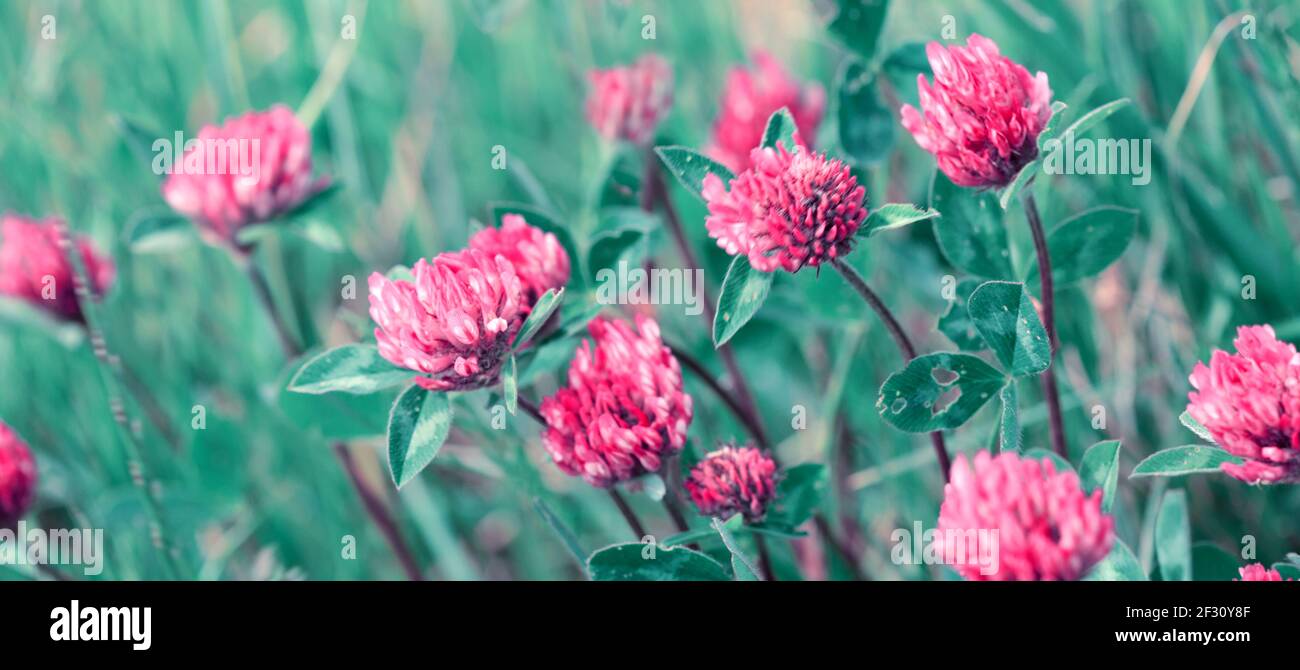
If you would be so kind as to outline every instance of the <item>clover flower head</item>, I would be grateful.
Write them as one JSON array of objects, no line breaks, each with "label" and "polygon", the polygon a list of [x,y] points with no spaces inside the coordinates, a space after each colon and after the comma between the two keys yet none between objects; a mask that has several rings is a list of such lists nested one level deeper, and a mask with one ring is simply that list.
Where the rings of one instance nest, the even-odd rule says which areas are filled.
[{"label": "clover flower head", "polygon": [[266,111],[253,111],[226,120],[221,126],[207,125],[201,129],[196,140],[187,142],[180,164],[174,164],[162,187],[163,197],[174,210],[198,222],[206,231],[222,240],[234,241],[236,233],[245,225],[272,220],[299,207],[303,202],[328,186],[329,179],[312,177],[312,149],[310,132],[286,106],[277,105]]},{"label": "clover flower head", "polygon": [[1023,167],[1038,156],[1037,140],[1051,116],[1051,91],[1046,73],[1031,76],[1026,68],[1001,54],[995,42],[978,34],[971,34],[965,46],[928,43],[926,51],[934,77],[933,85],[922,74],[917,76],[921,111],[907,104],[901,108],[901,122],[922,148],[935,156],[940,170],[959,186],[979,188],[998,188],[1008,185]]},{"label": "clover flower head", "polygon": [[1227,474],[1242,481],[1254,484],[1294,483],[1300,480],[1300,357],[1294,345],[1278,340],[1270,325],[1240,327],[1234,343],[1236,354],[1215,349],[1208,365],[1198,363],[1189,377],[1194,390],[1189,393],[1188,414],[1205,427],[1220,447],[1243,460],[1241,464],[1225,463],[1220,468]]},{"label": "clover flower head", "polygon": [[369,277],[370,315],[377,325],[375,335],[380,355],[394,364],[419,373],[414,382],[433,391],[471,390],[494,385],[528,311],[521,283],[505,256],[490,257],[481,251],[470,249],[440,254],[431,261],[419,260],[412,271],[413,280],[390,279],[376,272]]},{"label": "clover flower head", "polygon": [[769,272],[780,269],[793,273],[807,266],[816,267],[844,256],[852,250],[855,236],[866,217],[865,189],[859,185],[846,164],[811,151],[797,149],[802,143],[795,132],[795,151],[788,150],[781,141],[774,147],[756,148],[751,154],[751,167],[724,184],[719,176],[710,172],[702,182],[702,194],[709,208],[705,224],[709,234],[727,254],[746,256],[751,266],[760,271]]},{"label": "clover flower head", "polygon": [[[41,220],[6,213],[0,220],[0,295],[7,295],[35,305],[62,319],[81,322],[85,320],[82,307],[76,295],[74,281],[75,269],[61,246],[60,220],[52,218]],[[87,238],[77,237],[72,241],[80,255],[93,294],[101,295],[107,291],[115,278],[115,266],[110,258],[101,254]]]},{"label": "clover flower head", "polygon": [[662,341],[658,324],[646,316],[637,316],[635,331],[628,323],[596,317],[588,327],[593,339],[584,341],[570,362],[567,384],[543,401],[539,409],[547,424],[542,443],[557,466],[568,475],[579,476],[592,485],[603,488],[660,470],[665,459],[681,451],[693,413],[692,397],[685,393],[679,363]]},{"label": "clover flower head", "polygon": [[997,531],[998,570],[986,575],[974,561],[953,567],[967,579],[1004,581],[1079,580],[1110,551],[1114,540],[1114,519],[1101,511],[1102,491],[1085,494],[1074,472],[1057,472],[1050,459],[1037,460],[1006,451],[996,456],[982,450],[971,460],[960,454],[952,465],[950,481],[945,486],[936,540],[946,555],[963,555],[947,546],[949,541],[958,542],[968,531]]}]

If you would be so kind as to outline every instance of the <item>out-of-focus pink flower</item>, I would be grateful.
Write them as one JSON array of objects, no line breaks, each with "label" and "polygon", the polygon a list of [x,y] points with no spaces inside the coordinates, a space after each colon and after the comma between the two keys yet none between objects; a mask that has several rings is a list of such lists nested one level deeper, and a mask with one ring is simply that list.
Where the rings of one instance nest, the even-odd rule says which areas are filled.
[{"label": "out-of-focus pink flower", "polygon": [[490,257],[501,255],[511,262],[527,296],[527,303],[530,307],[546,290],[562,288],[568,281],[570,274],[569,258],[556,236],[528,224],[523,217],[517,214],[503,215],[500,228],[485,228],[472,235],[468,247],[481,250]]},{"label": "out-of-focus pink flower", "polygon": [[544,400],[539,409],[547,423],[542,442],[557,466],[568,475],[579,476],[594,486],[605,488],[660,469],[664,459],[682,450],[692,415],[692,398],[684,392],[680,365],[662,341],[656,321],[638,315],[636,333],[627,323],[596,317],[588,327],[595,344],[585,339],[570,363],[567,385]]},{"label": "out-of-focus pink flower", "polygon": [[1294,581],[1293,579],[1287,580],[1282,577],[1279,571],[1267,567],[1260,563],[1255,563],[1239,568],[1240,579],[1235,581]]},{"label": "out-of-focus pink flower", "polygon": [[[0,295],[7,295],[29,302],[64,319],[82,321],[84,317],[74,289],[74,268],[60,246],[59,220],[54,218],[40,220],[6,213],[0,223]],[[100,254],[88,239],[78,236],[74,242],[80,254],[93,294],[102,295],[112,283],[115,276],[115,267],[111,259]]]},{"label": "out-of-focus pink flower", "polygon": [[1293,345],[1278,340],[1270,325],[1240,327],[1234,343],[1237,354],[1215,349],[1207,366],[1199,362],[1189,377],[1195,391],[1189,393],[1188,413],[1206,428],[1220,447],[1246,461],[1240,464],[1224,463],[1220,468],[1227,474],[1245,482],[1256,484],[1294,483],[1300,481],[1300,356]]},{"label": "out-of-focus pink flower", "polygon": [[749,168],[751,151],[760,145],[768,118],[783,107],[789,110],[802,137],[814,139],[825,108],[825,92],[819,84],[812,84],[805,87],[789,76],[778,61],[767,53],[760,51],[753,55],[754,68],[734,67],[729,71],[721,99],[721,108],[713,126],[713,144],[708,153],[735,173]]},{"label": "out-of-focus pink flower", "polygon": [[866,216],[865,190],[842,162],[805,150],[789,151],[781,142],[776,147],[754,149],[751,154],[752,167],[731,179],[729,187],[715,174],[710,173],[703,179],[702,192],[709,211],[705,224],[709,234],[729,255],[746,255],[752,267],[767,273],[779,268],[794,273],[806,266],[816,267],[851,252],[855,234]]},{"label": "out-of-focus pink flower", "polygon": [[692,501],[702,515],[726,519],[741,513],[747,522],[757,522],[762,520],[770,504],[776,496],[777,466],[772,458],[755,447],[749,446],[743,447],[726,446],[708,455],[693,468],[684,485]]},{"label": "out-of-focus pink flower", "polygon": [[495,384],[510,347],[527,314],[522,286],[510,262],[502,256],[490,257],[477,249],[439,254],[430,263],[421,258],[413,269],[413,281],[391,280],[376,272],[369,277],[370,315],[377,325],[375,335],[380,355],[396,365],[422,373],[413,380],[425,389],[440,391],[477,389]]},{"label": "out-of-focus pink flower", "polygon": [[9,426],[0,421],[0,528],[11,528],[24,514],[35,497],[37,477],[37,469],[29,448]]},{"label": "out-of-focus pink flower", "polygon": [[[982,450],[970,461],[962,454],[955,459],[940,511],[936,544],[942,547],[942,556],[967,556],[966,564],[952,566],[967,579],[1000,581],[1079,580],[1110,551],[1114,537],[1114,519],[1101,511],[1102,491],[1085,494],[1074,472],[1057,473],[1051,459],[1033,460],[1007,451],[995,457]],[[965,531],[997,531],[997,571],[984,575],[969,551],[951,544],[965,542]]]},{"label": "out-of-focus pink flower", "polygon": [[646,54],[630,66],[605,69],[593,69],[588,72],[590,88],[586,104],[587,119],[600,135],[609,140],[625,140],[638,144],[644,144],[652,140],[657,126],[667,114],[673,102],[673,79],[672,70],[665,60],[655,54]]},{"label": "out-of-focus pink flower", "polygon": [[200,130],[196,143],[185,152],[181,165],[174,164],[162,188],[163,197],[175,211],[199,222],[221,239],[230,241],[243,225],[271,220],[296,208],[328,185],[328,177],[313,178],[311,137],[308,130],[286,106],[278,105],[264,112],[254,111],[226,120],[222,126],[207,125]]},{"label": "out-of-focus pink flower", "polygon": [[994,189],[1009,184],[1022,167],[1038,156],[1037,139],[1051,115],[1051,91],[1046,73],[1040,72],[1033,76],[1022,66],[1003,56],[994,42],[978,34],[971,34],[965,47],[955,45],[946,47],[937,42],[928,43],[926,51],[934,76],[933,86],[922,74],[918,75],[918,89],[922,113],[909,104],[901,108],[901,122],[923,149],[935,155],[940,169],[958,186]]}]

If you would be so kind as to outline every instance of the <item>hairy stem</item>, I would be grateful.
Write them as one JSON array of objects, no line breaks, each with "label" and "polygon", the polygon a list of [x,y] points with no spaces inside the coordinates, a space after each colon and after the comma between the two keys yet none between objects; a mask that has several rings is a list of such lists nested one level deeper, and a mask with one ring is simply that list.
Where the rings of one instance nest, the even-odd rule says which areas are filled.
[{"label": "hairy stem", "polygon": [[[916,351],[910,340],[893,314],[870,288],[858,272],[840,259],[835,259],[831,263],[876,313],[891,335],[907,362],[916,358]],[[930,432],[930,438],[943,475],[944,481],[948,481],[950,466],[950,459],[941,430]]]},{"label": "hairy stem", "polygon": [[[1054,311],[1054,291],[1051,262],[1043,225],[1032,193],[1025,189],[1023,193],[1023,202],[1033,239],[1038,266],[1043,323],[1047,333],[1053,360],[1059,345],[1055,326]],[[1051,443],[1054,451],[1063,458],[1069,458],[1064,429],[1054,365],[1050,365],[1041,375],[1045,400],[1048,409]]]}]

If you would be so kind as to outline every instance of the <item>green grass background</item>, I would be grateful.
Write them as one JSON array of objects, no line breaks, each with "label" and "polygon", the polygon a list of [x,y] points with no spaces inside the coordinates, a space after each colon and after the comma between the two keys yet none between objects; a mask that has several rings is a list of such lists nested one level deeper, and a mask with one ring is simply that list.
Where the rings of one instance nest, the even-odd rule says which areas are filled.
[{"label": "green grass background", "polygon": [[[461,245],[494,200],[550,205],[584,242],[608,224],[589,207],[607,159],[582,116],[586,71],[659,51],[675,66],[677,101],[658,142],[704,147],[727,68],[762,47],[833,96],[834,74],[850,53],[827,34],[818,4],[801,0],[606,2],[558,0],[59,1],[25,0],[0,4],[0,210],[62,216],[113,254],[119,281],[96,313],[110,348],[157,407],[128,403],[163,510],[163,524],[187,576],[208,579],[397,579],[402,574],[329,449],[331,439],[348,439],[371,482],[385,493],[428,576],[452,579],[569,579],[580,570],[533,507],[539,498],[574,530],[586,551],[629,538],[607,498],[549,465],[530,419],[520,414],[504,432],[490,429],[488,392],[460,396],[456,430],[432,467],[398,495],[383,465],[382,434],[392,394],[368,398],[285,396],[280,391],[291,370],[242,273],[222,251],[192,240],[155,253],[133,253],[123,240],[130,221],[165,209],[145,141],[278,103],[299,109],[339,46],[342,16],[356,15],[360,31],[341,82],[312,127],[316,169],[344,186],[314,217],[345,241],[338,249],[286,233],[261,247],[258,259],[305,347],[316,348],[366,338],[365,275]],[[1114,204],[1141,210],[1139,237],[1107,275],[1063,291],[1057,313],[1065,349],[1058,363],[1072,450],[1111,437],[1123,439],[1118,529],[1150,566],[1153,510],[1165,483],[1124,477],[1141,456],[1197,439],[1179,425],[1193,363],[1230,342],[1235,325],[1272,322],[1286,338],[1300,337],[1300,279],[1295,248],[1300,229],[1300,5],[1203,0],[1099,1],[895,1],[881,37],[881,52],[938,38],[949,15],[959,36],[982,32],[1032,71],[1047,71],[1054,93],[1076,113],[1126,95],[1136,103],[1094,131],[1095,136],[1151,138],[1156,146],[1152,184],[1135,188],[1125,176],[1043,178],[1035,186],[1048,225],[1095,205]],[[778,280],[773,298],[733,342],[785,461],[832,464],[832,513],[855,520],[869,573],[879,579],[953,578],[951,572],[889,561],[891,530],[935,523],[942,487],[927,441],[887,427],[873,408],[879,383],[900,365],[887,334],[832,272]],[[87,340],[19,311],[0,324],[0,415],[32,443],[41,468],[40,496],[30,517],[47,525],[104,527],[108,554],[103,580],[165,577],[110,408],[102,370]],[[1264,563],[1300,548],[1295,487],[1252,488],[1218,475],[1168,481],[1189,491],[1194,538],[1236,552],[1243,535],[1254,535]],[[852,257],[927,351],[953,348],[934,328],[946,266],[926,223],[863,243]],[[890,158],[865,172],[871,202],[924,201],[934,162],[899,128]],[[1168,143],[1169,123],[1216,24],[1238,10],[1258,18],[1256,40],[1232,31],[1218,50],[1181,136]],[[686,376],[697,407],[687,461],[741,430],[702,385]],[[674,184],[673,194],[716,294],[728,260],[703,234],[703,206]],[[722,374],[703,321],[670,306],[659,315],[665,333]],[[1047,446],[1045,415],[1035,382],[1020,385],[1026,446]],[[950,438],[951,447],[968,454],[990,442],[997,410],[987,408]],[[1014,208],[1006,218],[1020,258],[1030,252],[1024,217]],[[658,505],[640,495],[632,501],[659,534],[671,528]],[[663,266],[679,265],[669,235],[656,230],[650,251]],[[538,397],[562,381],[560,362],[540,372],[526,393]],[[891,76],[890,96],[915,101],[914,72]],[[835,124],[829,112],[817,145],[836,154]],[[778,573],[792,577],[792,549],[774,545]],[[795,405],[807,408],[808,429],[791,430]],[[656,40],[642,40],[642,15],[655,17]],[[508,151],[508,170],[491,169],[496,145]],[[56,18],[57,38],[40,38],[44,15]],[[1244,275],[1256,277],[1256,300],[1240,296]],[[357,538],[358,560],[341,557],[347,535]],[[1106,430],[1090,425],[1095,405],[1106,407]],[[340,299],[348,276],[359,284],[356,300]],[[190,428],[198,404],[206,410],[206,429]],[[30,578],[32,574],[0,565],[3,577]]]}]

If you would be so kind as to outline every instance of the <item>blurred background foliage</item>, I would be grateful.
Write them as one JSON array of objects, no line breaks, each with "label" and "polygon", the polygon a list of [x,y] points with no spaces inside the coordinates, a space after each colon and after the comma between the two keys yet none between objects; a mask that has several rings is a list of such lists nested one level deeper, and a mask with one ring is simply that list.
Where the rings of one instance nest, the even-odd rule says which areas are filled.
[{"label": "blurred background foliage", "polygon": [[[112,253],[120,276],[96,316],[125,373],[129,411],[185,573],[203,579],[394,579],[403,575],[328,446],[346,439],[365,477],[388,499],[417,558],[431,579],[578,579],[581,571],[535,509],[539,499],[572,529],[586,552],[628,537],[623,521],[602,494],[550,466],[527,416],[511,417],[506,431],[490,428],[490,392],[460,395],[456,428],[432,467],[398,495],[383,466],[382,435],[391,396],[286,396],[281,391],[291,371],[241,269],[221,250],[185,238],[160,249],[132,249],[125,231],[164,209],[148,143],[280,102],[313,119],[316,170],[343,184],[338,194],[310,214],[315,235],[279,233],[260,245],[258,257],[305,350],[367,338],[366,275],[460,246],[498,200],[529,203],[553,211],[583,245],[618,223],[619,190],[605,188],[610,175],[636,186],[640,165],[607,153],[582,118],[586,69],[626,63],[651,50],[674,64],[677,102],[656,143],[705,147],[726,72],[757,48],[769,51],[800,79],[822,83],[832,101],[815,145],[842,157],[835,79],[855,53],[825,29],[836,3],[800,0],[660,1],[529,0],[85,1],[23,0],[0,3],[0,210],[61,217]],[[1140,232],[1122,260],[1099,278],[1063,290],[1057,305],[1063,351],[1057,361],[1073,458],[1103,438],[1123,439],[1122,474],[1153,450],[1198,441],[1179,424],[1193,364],[1230,341],[1237,324],[1272,323],[1286,339],[1300,337],[1296,240],[1300,227],[1300,6],[1293,2],[1205,0],[912,0],[892,3],[871,62],[891,124],[877,126],[879,158],[857,166],[873,202],[926,202],[934,164],[896,124],[898,104],[916,101],[917,43],[977,32],[995,39],[1007,56],[1048,75],[1056,97],[1077,113],[1123,96],[1135,101],[1093,135],[1153,140],[1152,183],[1134,187],[1126,175],[1040,178],[1034,186],[1047,226],[1093,206],[1111,204],[1140,209]],[[785,464],[822,461],[832,466],[827,510],[864,554],[867,573],[878,579],[954,578],[950,570],[891,563],[891,530],[935,523],[942,483],[926,440],[887,427],[874,408],[879,383],[901,365],[886,333],[836,275],[809,271],[777,280],[772,300],[732,342]],[[0,326],[0,415],[32,443],[40,465],[41,493],[31,517],[44,524],[106,528],[106,579],[158,578],[165,574],[131,478],[92,344],[77,333],[11,308]],[[1300,548],[1295,487],[1252,488],[1218,475],[1172,480],[1120,480],[1119,533],[1150,566],[1155,505],[1165,485],[1188,489],[1194,538],[1236,553],[1243,535],[1254,535],[1264,563]],[[936,330],[947,266],[926,223],[863,242],[852,256],[925,351],[956,348]],[[696,409],[686,464],[742,431],[707,389],[687,374]],[[669,305],[657,311],[666,337],[723,374],[704,320]],[[729,260],[705,237],[702,204],[673,183],[673,193],[715,295]],[[1020,383],[1026,447],[1047,446],[1045,416],[1036,383]],[[987,408],[949,438],[952,449],[968,453],[990,444],[998,410]],[[524,372],[524,394],[538,398],[563,381],[564,350]],[[681,265],[670,236],[654,223],[645,253],[665,267]],[[1023,214],[1014,206],[1005,217],[1017,258],[1031,255]],[[632,503],[660,534],[671,528],[658,504],[640,495]],[[794,548],[773,545],[778,575],[794,577]],[[340,40],[345,14],[357,18],[357,40]],[[1238,11],[1256,19],[1256,38],[1244,40]],[[57,38],[41,39],[42,16],[56,18]],[[357,537],[358,561],[341,557],[347,535]],[[507,170],[491,167],[497,145],[508,153]],[[807,430],[791,429],[797,407],[807,410]],[[646,14],[655,18],[655,40],[641,39]],[[1254,277],[1256,298],[1242,299],[1245,276]],[[703,549],[726,557],[716,539]],[[207,425],[192,428],[200,405]]]}]

